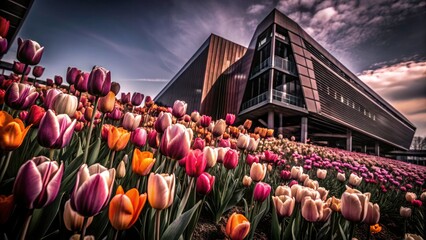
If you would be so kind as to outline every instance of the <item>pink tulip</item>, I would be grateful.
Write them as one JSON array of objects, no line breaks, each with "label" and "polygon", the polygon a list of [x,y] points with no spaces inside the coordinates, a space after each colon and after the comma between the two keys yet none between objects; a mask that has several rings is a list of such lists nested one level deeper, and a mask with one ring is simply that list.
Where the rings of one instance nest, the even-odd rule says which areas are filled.
[{"label": "pink tulip", "polygon": [[179,160],[185,157],[188,153],[190,149],[190,145],[192,136],[192,130],[188,129],[184,126],[180,124],[176,124],[168,127],[165,131],[162,137],[161,142],[161,148],[160,146],[161,153],[175,160]]},{"label": "pink tulip", "polygon": [[191,177],[197,177],[201,175],[204,171],[206,167],[207,163],[206,159],[202,151],[198,149],[194,150],[190,150],[186,157],[184,158],[185,160],[185,166],[186,174]]},{"label": "pink tulip", "polygon": [[39,144],[44,147],[54,149],[58,149],[63,148],[69,144],[72,138],[73,133],[76,122],[76,120],[71,120],[69,116],[65,114],[61,114],[57,116],[51,111],[53,110],[48,110],[43,117],[40,122],[39,126],[39,130],[37,134],[37,139]]},{"label": "pink tulip", "polygon": [[271,190],[271,186],[269,184],[262,182],[258,182],[255,186],[253,195],[254,194],[253,198],[255,201],[262,202],[269,196]]},{"label": "pink tulip", "polygon": [[235,169],[238,164],[238,158],[239,158],[237,150],[229,149],[226,153],[223,160],[223,165],[228,169]]},{"label": "pink tulip", "polygon": [[213,188],[215,180],[215,176],[213,176],[206,172],[204,172],[197,178],[196,189],[197,193],[204,195],[208,195],[211,191]]}]

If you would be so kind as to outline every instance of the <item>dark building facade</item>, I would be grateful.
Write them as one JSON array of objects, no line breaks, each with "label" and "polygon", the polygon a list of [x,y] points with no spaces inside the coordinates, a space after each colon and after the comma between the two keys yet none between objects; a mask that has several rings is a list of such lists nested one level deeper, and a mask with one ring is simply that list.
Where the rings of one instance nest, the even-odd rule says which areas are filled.
[{"label": "dark building facade", "polygon": [[185,100],[188,104],[188,111],[197,110],[217,118],[224,118],[227,113],[236,114],[240,122],[251,118],[256,125],[275,129],[275,134],[282,134],[287,137],[296,136],[303,142],[309,141],[313,143],[364,152],[376,153],[408,149],[416,129],[412,123],[359,79],[311,37],[296,23],[275,9],[258,25],[248,48],[239,45],[212,34],[197,52],[161,92],[154,99],[162,104],[171,106],[176,99]]}]

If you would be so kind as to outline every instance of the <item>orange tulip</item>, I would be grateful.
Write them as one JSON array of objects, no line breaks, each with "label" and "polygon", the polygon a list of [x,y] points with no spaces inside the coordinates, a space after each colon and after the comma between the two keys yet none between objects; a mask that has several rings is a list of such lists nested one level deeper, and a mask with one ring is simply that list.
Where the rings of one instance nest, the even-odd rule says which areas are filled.
[{"label": "orange tulip", "polygon": [[7,151],[11,151],[19,147],[22,143],[31,125],[27,126],[26,128],[21,120],[17,118],[13,119],[11,115],[4,111],[0,111],[0,149]]},{"label": "orange tulip", "polygon": [[139,215],[143,208],[146,202],[147,197],[146,193],[140,195],[136,188],[129,189],[125,194],[123,188],[119,186],[116,193],[116,196],[113,197],[110,203],[109,212],[109,219],[113,227],[118,230],[124,230],[128,229],[136,222],[139,217]]},{"label": "orange tulip", "polygon": [[103,113],[107,113],[112,112],[113,108],[114,110],[115,102],[115,94],[111,91],[105,96],[100,98],[98,102],[98,110],[102,112]]},{"label": "orange tulip", "polygon": [[109,129],[108,138],[108,146],[111,150],[115,151],[119,151],[123,150],[126,146],[130,138],[131,134],[131,133],[121,127],[117,128],[113,126]]},{"label": "orange tulip", "polygon": [[241,214],[233,213],[228,220],[226,227],[226,234],[233,240],[241,240],[245,238],[248,234],[250,230],[250,223],[245,216]]},{"label": "orange tulip", "polygon": [[14,199],[13,195],[8,196],[2,195],[0,195],[0,224],[2,224],[6,223],[9,219],[11,215],[13,209],[14,203]]},{"label": "orange tulip", "polygon": [[153,157],[153,153],[152,153],[148,151],[140,151],[140,150],[136,148],[133,155],[132,166],[132,170],[133,172],[139,174],[137,175],[145,176],[149,174],[156,160]]}]

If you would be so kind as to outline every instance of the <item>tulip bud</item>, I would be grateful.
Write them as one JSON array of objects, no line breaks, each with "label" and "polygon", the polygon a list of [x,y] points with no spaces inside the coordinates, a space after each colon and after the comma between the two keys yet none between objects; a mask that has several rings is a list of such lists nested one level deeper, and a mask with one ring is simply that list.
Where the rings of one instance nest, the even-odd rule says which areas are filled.
[{"label": "tulip bud", "polygon": [[111,91],[117,96],[120,90],[120,84],[116,82],[112,82],[111,85]]},{"label": "tulip bud", "polygon": [[147,133],[145,129],[143,128],[136,128],[131,134],[130,141],[137,147],[143,147],[146,143],[147,137]]},{"label": "tulip bud", "polygon": [[344,182],[346,179],[345,174],[343,173],[337,173],[337,180],[341,182]]},{"label": "tulip bud", "polygon": [[218,146],[221,147],[225,147],[223,148],[227,147],[231,147],[231,143],[230,143],[229,139],[223,139],[223,138],[219,140]]},{"label": "tulip bud", "polygon": [[318,169],[317,172],[317,177],[318,179],[322,179],[322,180],[326,178],[327,172],[327,170],[323,169]]},{"label": "tulip bud", "polygon": [[99,98],[98,105],[98,110],[103,113],[108,113],[113,111],[115,104],[115,95],[111,90],[106,96]]},{"label": "tulip bud", "polygon": [[134,151],[132,162],[132,171],[137,174],[141,176],[147,176],[150,172],[156,160],[153,157],[153,153],[152,153],[148,151],[140,151],[137,147]]},{"label": "tulip bud", "polygon": [[[13,193],[16,203],[28,209],[41,208],[48,205],[54,201],[59,191],[60,186],[64,169],[63,162],[59,167],[57,162],[51,161],[47,158],[43,156],[35,157],[25,163],[21,166],[15,179],[15,182],[13,188]],[[31,185],[31,189],[27,187]]]},{"label": "tulip bud", "polygon": [[291,179],[291,172],[286,170],[282,170],[280,173],[280,177],[284,180],[288,180]]},{"label": "tulip bud", "polygon": [[179,118],[183,117],[186,113],[187,107],[187,103],[183,101],[177,100],[174,103],[172,111],[173,116],[176,116],[174,117]]},{"label": "tulip bud", "polygon": [[124,230],[128,229],[133,226],[135,222],[139,219],[140,212],[141,212],[146,202],[147,194],[140,194],[136,188],[131,189],[125,193],[123,189],[120,185],[117,190],[116,194],[111,200],[109,208],[109,214],[108,214],[111,225],[117,230]]},{"label": "tulip bud", "polygon": [[238,164],[238,152],[234,150],[230,149],[226,152],[226,153],[223,159],[223,165],[228,169],[235,169]]},{"label": "tulip bud", "polygon": [[106,69],[102,67],[96,66],[94,66],[91,72],[89,77],[87,86],[88,90],[89,93],[94,96],[105,96],[109,93],[111,86],[111,72]]},{"label": "tulip bud", "polygon": [[243,125],[246,130],[249,130],[250,129],[252,125],[252,121],[247,119],[244,123],[244,125]]},{"label": "tulip bud", "polygon": [[291,188],[288,186],[278,186],[275,191],[275,196],[279,196],[284,195],[291,197],[292,197]]},{"label": "tulip bud", "polygon": [[192,177],[196,177],[200,176],[201,173],[203,173],[206,167],[207,162],[202,151],[198,149],[194,150],[190,150],[188,154],[185,158],[185,169],[188,176]]},{"label": "tulip bud", "polygon": [[225,120],[226,118],[226,123],[227,125],[231,125],[235,122],[235,118],[236,118],[234,114],[229,114],[229,113],[227,114]]},{"label": "tulip bud", "polygon": [[337,198],[336,199],[333,195],[333,197],[329,198],[326,202],[329,207],[334,211],[336,212],[340,212],[341,210],[341,200]]},{"label": "tulip bud", "polygon": [[66,80],[69,85],[71,85],[75,83],[78,77],[81,72],[80,70],[79,70],[75,67],[68,67],[66,76]]},{"label": "tulip bud", "polygon": [[247,148],[249,144],[250,140],[250,137],[249,136],[244,134],[240,134],[237,141],[237,145],[238,149],[242,149],[243,150]]},{"label": "tulip bud", "polygon": [[200,125],[204,128],[208,127],[210,124],[212,120],[212,118],[210,116],[202,115],[200,119],[199,118]]},{"label": "tulip bud", "polygon": [[210,147],[209,148],[208,146],[203,149],[203,153],[206,159],[207,163],[207,167],[211,168],[216,165],[217,160],[218,156],[218,152],[217,149]]},{"label": "tulip bud", "polygon": [[126,174],[126,169],[125,162],[123,161],[121,161],[117,167],[116,174],[117,172],[117,178],[120,179],[124,178]]},{"label": "tulip bud", "polygon": [[159,140],[157,136],[157,132],[154,130],[153,130],[149,132],[147,138],[149,146],[153,148],[158,148],[159,144]]},{"label": "tulip bud", "polygon": [[160,113],[158,116],[154,126],[155,130],[159,133],[163,133],[168,127],[172,125],[172,115],[169,113],[164,112],[160,112]]},{"label": "tulip bud", "polygon": [[191,114],[191,120],[194,122],[198,122],[200,118],[200,116],[199,112],[195,111],[194,110]]},{"label": "tulip bud", "polygon": [[5,38],[6,38],[7,35],[9,30],[10,25],[10,21],[5,18],[1,16],[0,17],[0,37]]},{"label": "tulip bud", "polygon": [[251,177],[250,177],[246,175],[243,177],[243,181],[242,182],[245,187],[249,187],[252,183],[252,181]]},{"label": "tulip bud", "polygon": [[123,114],[119,108],[114,108],[111,113],[109,113],[108,112],[107,117],[113,120],[120,120],[122,118]]},{"label": "tulip bud", "polygon": [[304,219],[310,222],[325,221],[330,217],[331,213],[331,209],[326,207],[325,206],[325,205],[321,199],[317,199],[315,200],[310,197],[307,197],[303,199],[302,204],[302,215]]},{"label": "tulip bud", "polygon": [[246,163],[250,166],[252,166],[253,163],[259,163],[259,158],[256,156],[249,154],[248,154],[246,158]]},{"label": "tulip bud", "polygon": [[192,129],[187,129],[184,125],[180,124],[176,124],[168,127],[167,128],[164,133],[161,140],[161,148],[160,146],[161,153],[175,160],[179,160],[185,157],[188,153],[190,149],[190,145],[192,136]]},{"label": "tulip bud", "polygon": [[27,126],[26,128],[21,120],[17,118],[13,119],[11,115],[4,111],[0,111],[0,149],[6,151],[10,151],[14,150],[19,147],[22,143],[27,133],[31,126],[31,125]]},{"label": "tulip bud", "polygon": [[[19,113],[19,119],[23,121],[24,123],[26,120],[28,115],[28,111],[24,111],[26,110],[22,111]],[[35,106],[34,104],[33,106]]]},{"label": "tulip bud", "polygon": [[32,105],[28,113],[28,115],[25,120],[27,126],[28,125],[38,126],[41,120],[45,113],[45,111],[43,108],[36,105]]},{"label": "tulip bud", "polygon": [[205,172],[203,172],[197,179],[196,185],[196,189],[197,193],[204,195],[208,195],[211,191],[213,189],[215,178],[215,176],[211,176],[209,173]]},{"label": "tulip bud", "polygon": [[364,193],[366,194],[360,193],[360,192],[353,189],[348,190],[342,194],[341,201],[341,210],[343,217],[350,221],[355,222],[359,222],[363,221],[366,217],[367,216],[368,204],[370,197],[370,193]]},{"label": "tulip bud", "polygon": [[420,197],[420,199],[424,202],[426,202],[426,191],[422,193]]},{"label": "tulip bud", "polygon": [[142,103],[144,96],[144,95],[138,92],[134,92],[131,99],[131,102],[133,106],[138,106]]},{"label": "tulip bud", "polygon": [[28,65],[37,65],[40,61],[43,54],[44,49],[45,48],[40,46],[40,44],[32,40],[23,40],[20,38],[18,38],[18,42],[17,59],[21,62]]},{"label": "tulip bud", "polygon": [[262,202],[269,196],[271,190],[271,186],[269,184],[261,182],[258,182],[255,186],[253,196],[253,198],[255,201]]},{"label": "tulip bud", "polygon": [[88,81],[90,74],[91,73],[81,72],[77,76],[74,84],[75,88],[76,89],[82,93],[88,91]]},{"label": "tulip bud", "polygon": [[36,66],[33,68],[33,72],[32,72],[34,77],[37,78],[41,77],[44,72],[45,68],[41,66]]},{"label": "tulip bud", "polygon": [[250,230],[250,223],[245,216],[241,214],[233,213],[229,218],[226,227],[226,235],[232,240],[241,240],[245,238],[248,234]]},{"label": "tulip bud", "polygon": [[226,123],[223,119],[219,119],[215,124],[215,125],[212,132],[214,137],[218,137],[222,135],[223,135],[224,131],[225,133],[226,127]]},{"label": "tulip bud", "polygon": [[166,174],[157,174],[151,173],[148,180],[147,193],[148,191],[148,200],[152,208],[160,210],[170,207],[173,203],[175,190],[175,175],[173,174],[170,175]]},{"label": "tulip bud", "polygon": [[300,166],[293,166],[291,170],[291,177],[294,179],[299,179],[301,175],[303,172],[303,168]]},{"label": "tulip bud", "polygon": [[70,117],[73,117],[75,113],[77,110],[78,102],[77,97],[72,95],[62,93],[60,94],[59,94],[55,97],[52,105],[52,109],[57,113],[55,114],[66,114]]},{"label": "tulip bud", "polygon": [[60,86],[62,84],[63,80],[64,79],[60,76],[56,75],[54,77],[54,81],[56,86]]},{"label": "tulip bud", "polygon": [[359,177],[353,173],[352,172],[349,178],[349,184],[351,184],[353,186],[359,186],[362,180],[362,177]]},{"label": "tulip bud", "polygon": [[412,201],[417,199],[417,195],[415,193],[411,192],[407,192],[405,195],[405,199],[409,202],[411,203]]},{"label": "tulip bud", "polygon": [[257,140],[253,138],[250,138],[250,139],[247,149],[249,151],[256,151],[259,143],[260,139],[257,139]]},{"label": "tulip bud", "polygon": [[4,55],[2,54],[6,53],[6,51],[8,47],[8,40],[5,38],[1,36],[0,37],[0,55]]},{"label": "tulip bud", "polygon": [[[84,217],[79,214],[71,208],[70,200],[67,200],[64,207],[63,219],[65,226],[68,230],[74,232],[79,231],[81,230],[83,225]],[[93,217],[89,217],[87,221],[87,223],[86,227],[90,226],[93,220]]]},{"label": "tulip bud", "polygon": [[7,223],[12,213],[12,211],[14,208],[14,196],[12,195],[7,196],[3,195],[0,195],[0,225]]},{"label": "tulip bud", "polygon": [[400,215],[404,218],[410,218],[412,214],[412,209],[410,208],[402,207],[401,205],[400,210]]},{"label": "tulip bud", "polygon": [[250,177],[255,181],[261,181],[265,178],[266,174],[266,170],[267,170],[266,164],[257,163],[253,163],[251,166],[250,171]]},{"label": "tulip bud", "polygon": [[380,218],[380,208],[378,204],[374,204],[373,206],[373,203],[369,202],[367,208],[367,214],[365,219],[364,220],[365,223],[371,226],[372,225],[374,225],[378,223]]},{"label": "tulip bud", "polygon": [[226,154],[229,149],[230,148],[219,147],[218,149],[217,147],[218,155],[217,160],[219,163],[223,163],[224,158]]},{"label": "tulip bud", "polygon": [[65,114],[61,114],[56,117],[52,110],[48,110],[43,117],[40,122],[39,126],[39,130],[37,134],[37,139],[39,144],[44,147],[54,149],[58,149],[63,148],[69,144],[72,138],[73,131],[76,124],[76,120],[71,121],[70,117]]},{"label": "tulip bud", "polygon": [[288,217],[292,215],[294,209],[295,203],[295,199],[290,197],[286,195],[280,195],[276,196],[272,196],[272,199],[277,213],[279,217]]}]

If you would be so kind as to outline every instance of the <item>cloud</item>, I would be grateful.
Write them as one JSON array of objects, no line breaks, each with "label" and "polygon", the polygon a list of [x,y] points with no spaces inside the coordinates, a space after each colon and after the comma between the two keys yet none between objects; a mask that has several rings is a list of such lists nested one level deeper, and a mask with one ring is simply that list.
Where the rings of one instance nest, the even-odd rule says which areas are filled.
[{"label": "cloud", "polygon": [[266,7],[265,5],[259,4],[256,4],[249,6],[247,10],[247,13],[250,14],[256,15],[262,12]]},{"label": "cloud", "polygon": [[[416,135],[426,136],[426,124],[425,120],[426,114],[426,61],[404,61],[399,63],[395,63],[391,65],[386,65],[386,63],[380,63],[376,65],[383,65],[375,70],[365,70],[357,76],[385,99],[391,103],[394,107],[406,116],[409,120],[413,122],[417,129]],[[394,63],[394,60],[389,61]]]}]

